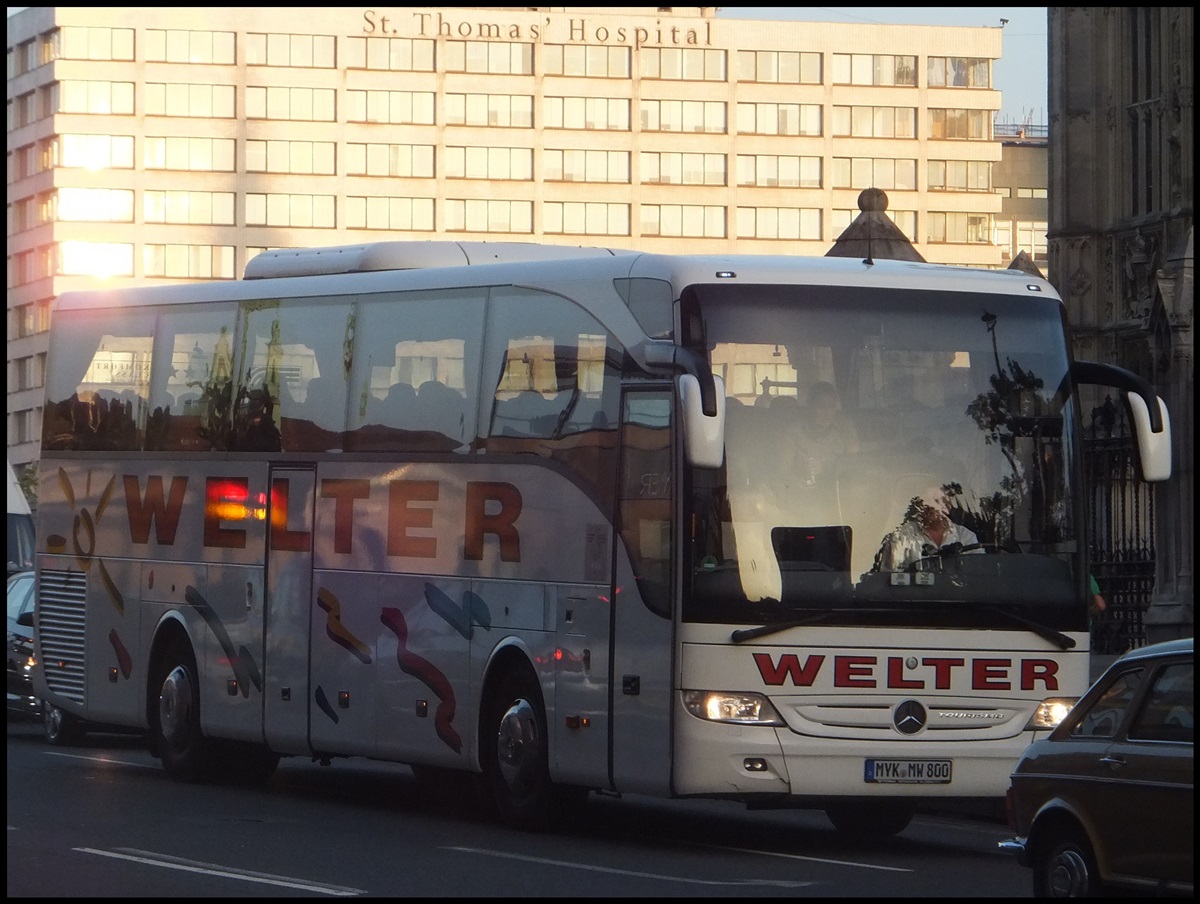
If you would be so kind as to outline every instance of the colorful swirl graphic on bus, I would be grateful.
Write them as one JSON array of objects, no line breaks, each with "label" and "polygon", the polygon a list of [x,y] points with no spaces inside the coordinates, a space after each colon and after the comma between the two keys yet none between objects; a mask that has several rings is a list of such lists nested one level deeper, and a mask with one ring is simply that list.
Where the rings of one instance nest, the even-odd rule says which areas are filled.
[{"label": "colorful swirl graphic on bus", "polygon": [[[78,505],[73,485],[65,470],[60,467],[57,474],[59,485],[68,504],[72,510],[78,508],[73,517],[71,543],[74,556],[81,571],[88,572],[94,559],[98,564],[102,584],[118,613],[124,615],[125,605],[123,597],[109,573],[103,560],[95,555],[96,529],[111,499],[115,486],[115,475],[109,479],[95,507],[95,515],[85,507]],[[66,553],[67,539],[58,534],[50,534],[47,538],[47,551],[54,555]],[[85,492],[90,492],[90,471]]]},{"label": "colorful swirl graphic on bus", "polygon": [[465,639],[470,640],[472,635],[472,621],[487,629],[491,628],[490,611],[485,602],[476,594],[470,591],[464,593],[462,606],[456,605],[450,597],[431,583],[425,583],[425,598],[432,611],[444,620]]},{"label": "colorful swirl graphic on bus", "polygon": [[120,671],[123,677],[129,679],[132,669],[132,659],[127,649],[121,640],[115,628],[110,631],[108,638],[114,650]]},{"label": "colorful swirl graphic on bus", "polygon": [[461,753],[462,741],[452,724],[456,709],[456,702],[453,690],[445,675],[428,661],[408,650],[407,646],[408,632],[407,624],[400,610],[393,607],[383,607],[380,618],[381,623],[395,634],[398,640],[397,659],[402,671],[416,678],[429,687],[439,700],[434,719],[435,734],[456,753]]},{"label": "colorful swirl graphic on bus", "polygon": [[333,593],[324,588],[319,588],[317,595],[318,606],[327,613],[326,626],[326,634],[333,641],[347,650],[364,664],[369,665],[372,661],[368,647],[349,630],[341,621],[341,603]]},{"label": "colorful swirl graphic on bus", "polygon": [[221,647],[234,673],[241,695],[248,699],[250,684],[257,690],[262,691],[262,678],[258,667],[250,651],[243,645],[235,651],[232,640],[217,614],[208,602],[195,587],[187,585],[184,594],[185,601],[195,609],[211,630]]}]

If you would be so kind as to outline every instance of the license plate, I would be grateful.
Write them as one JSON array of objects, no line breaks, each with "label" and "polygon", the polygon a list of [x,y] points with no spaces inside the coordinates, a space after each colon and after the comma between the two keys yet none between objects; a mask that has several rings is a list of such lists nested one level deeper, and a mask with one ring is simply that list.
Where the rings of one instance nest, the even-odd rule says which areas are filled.
[{"label": "license plate", "polygon": [[941,784],[950,783],[952,774],[952,760],[902,759],[866,759],[864,767],[864,781],[868,783],[890,783]]}]

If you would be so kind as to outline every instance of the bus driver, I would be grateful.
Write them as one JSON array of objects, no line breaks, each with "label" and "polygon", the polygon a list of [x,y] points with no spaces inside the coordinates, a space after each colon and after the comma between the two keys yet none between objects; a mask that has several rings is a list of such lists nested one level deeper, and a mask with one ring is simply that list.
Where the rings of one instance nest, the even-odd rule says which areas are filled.
[{"label": "bus driver", "polygon": [[921,559],[938,554],[939,550],[957,544],[958,551],[964,553],[983,553],[978,537],[974,532],[952,521],[949,516],[951,496],[961,491],[955,484],[937,485],[933,480],[925,480],[919,493],[911,497],[902,524],[886,536],[876,556],[872,570],[878,572],[903,571]]}]

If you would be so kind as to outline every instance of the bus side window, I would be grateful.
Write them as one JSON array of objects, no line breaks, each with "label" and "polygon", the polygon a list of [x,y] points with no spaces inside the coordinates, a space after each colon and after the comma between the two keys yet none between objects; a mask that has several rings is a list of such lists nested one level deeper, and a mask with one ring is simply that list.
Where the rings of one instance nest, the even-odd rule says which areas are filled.
[{"label": "bus side window", "polygon": [[350,380],[350,400],[345,449],[352,451],[427,452],[469,451],[475,442],[476,396],[481,352],[486,289],[466,288],[379,294],[362,298],[358,305]]},{"label": "bus side window", "polygon": [[145,311],[66,311],[57,317],[53,354],[55,366],[48,376],[43,422],[43,448],[51,450],[140,451],[143,447],[148,410],[151,357],[155,314]]},{"label": "bus side window", "polygon": [[614,503],[611,486],[615,463],[620,356],[616,343],[601,324],[568,300],[527,289],[497,288],[492,290],[484,359],[487,451],[500,454],[529,454],[552,459],[567,466],[580,481],[598,493],[606,506]]}]

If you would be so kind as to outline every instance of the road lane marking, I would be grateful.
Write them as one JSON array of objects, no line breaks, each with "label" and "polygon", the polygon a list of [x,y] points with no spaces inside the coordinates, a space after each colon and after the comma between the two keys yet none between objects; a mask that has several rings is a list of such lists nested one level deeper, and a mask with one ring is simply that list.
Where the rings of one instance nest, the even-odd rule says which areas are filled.
[{"label": "road lane marking", "polygon": [[548,865],[635,877],[693,884],[721,886],[740,885],[773,886],[795,888],[813,885],[813,882],[801,881],[748,879],[740,880],[708,880],[696,878],[643,872],[580,863],[576,861],[566,861],[470,847],[448,846],[440,849]]},{"label": "road lane marking", "polygon": [[91,848],[73,848],[76,851],[166,868],[262,884],[273,885],[297,890],[314,892],[335,896],[351,896],[367,894],[366,890],[310,882],[301,879],[243,870],[134,849],[122,848],[109,851]]},{"label": "road lane marking", "polygon": [[909,873],[915,870],[868,863],[815,857],[757,849],[749,849],[718,845],[694,844],[693,846],[726,851],[730,851],[814,862],[824,864],[848,866],[859,868]]},{"label": "road lane marking", "polygon": [[81,760],[108,765],[117,765],[159,770],[159,765],[126,761],[104,756],[75,754],[58,751],[45,751],[47,755]]}]

